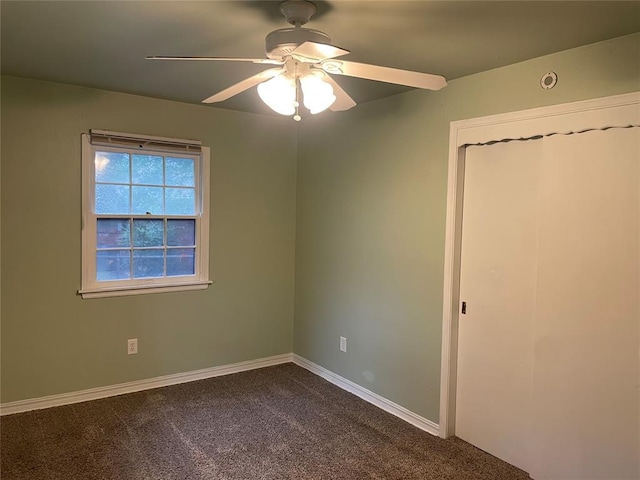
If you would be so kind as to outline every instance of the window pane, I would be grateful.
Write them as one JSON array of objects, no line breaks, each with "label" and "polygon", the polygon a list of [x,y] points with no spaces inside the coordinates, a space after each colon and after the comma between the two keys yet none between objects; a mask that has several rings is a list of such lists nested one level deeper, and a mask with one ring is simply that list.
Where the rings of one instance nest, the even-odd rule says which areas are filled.
[{"label": "window pane", "polygon": [[195,215],[195,190],[191,188],[165,188],[165,207],[167,215]]},{"label": "window pane", "polygon": [[164,246],[164,220],[139,220],[135,219],[133,229],[134,229],[133,238],[134,247],[141,247]]},{"label": "window pane", "polygon": [[127,214],[130,212],[129,203],[129,186],[96,184],[95,197],[95,213],[100,214]]},{"label": "window pane", "polygon": [[171,219],[167,221],[167,245],[172,246],[191,246],[195,245],[195,220],[173,220]]},{"label": "window pane", "polygon": [[147,187],[133,186],[133,214],[146,214],[163,215],[163,208],[162,187]]},{"label": "window pane", "polygon": [[132,157],[132,183],[140,184],[163,185],[162,156],[143,155],[134,155]]},{"label": "window pane", "polygon": [[167,276],[194,275],[195,273],[194,261],[195,249],[192,248],[188,249],[167,249]]},{"label": "window pane", "polygon": [[97,280],[101,281],[108,280],[115,280],[130,279],[130,250],[110,250],[108,251],[98,251],[96,258],[96,266]]},{"label": "window pane", "polygon": [[130,223],[128,219],[97,219],[97,248],[130,247]]},{"label": "window pane", "polygon": [[186,158],[174,158],[166,157],[166,185],[195,187],[194,160]]},{"label": "window pane", "polygon": [[164,273],[164,249],[158,249],[156,250],[134,250],[133,255],[133,270],[134,278],[151,277],[162,277]]},{"label": "window pane", "polygon": [[129,154],[125,153],[103,152],[96,151],[94,159],[95,165],[95,182],[122,183],[129,183]]}]

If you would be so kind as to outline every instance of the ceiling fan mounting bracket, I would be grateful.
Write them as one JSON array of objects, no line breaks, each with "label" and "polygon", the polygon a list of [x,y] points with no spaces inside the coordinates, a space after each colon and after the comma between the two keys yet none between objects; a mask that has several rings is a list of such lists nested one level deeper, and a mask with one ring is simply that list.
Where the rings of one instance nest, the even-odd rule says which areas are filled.
[{"label": "ceiling fan mounting bracket", "polygon": [[297,27],[308,23],[310,19],[316,12],[316,7],[312,2],[305,0],[286,0],[280,4],[280,10],[287,22]]}]

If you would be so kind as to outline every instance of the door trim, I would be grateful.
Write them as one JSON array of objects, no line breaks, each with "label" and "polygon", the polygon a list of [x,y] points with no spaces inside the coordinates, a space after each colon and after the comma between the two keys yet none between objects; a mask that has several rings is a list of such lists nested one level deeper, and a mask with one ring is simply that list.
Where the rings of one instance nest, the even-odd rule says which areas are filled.
[{"label": "door trim", "polygon": [[[640,92],[611,96],[520,111],[451,122],[450,127],[444,269],[443,314],[440,401],[439,433],[444,439],[455,434],[455,422],[458,342],[460,259],[465,152],[468,145],[511,139],[520,139],[557,133],[566,133],[617,126],[640,125]],[[624,123],[620,124],[620,118],[624,118]]]}]

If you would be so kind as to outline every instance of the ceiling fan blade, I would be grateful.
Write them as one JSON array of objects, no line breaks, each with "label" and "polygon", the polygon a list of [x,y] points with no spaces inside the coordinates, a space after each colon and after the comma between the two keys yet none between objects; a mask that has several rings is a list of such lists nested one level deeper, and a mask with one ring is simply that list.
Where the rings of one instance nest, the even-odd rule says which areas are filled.
[{"label": "ceiling fan blade", "polygon": [[321,68],[327,73],[344,75],[354,77],[408,86],[421,89],[438,90],[447,85],[446,79],[442,76],[380,66],[337,60],[326,60],[320,63]]},{"label": "ceiling fan blade", "polygon": [[280,68],[275,68],[273,69],[269,69],[247,78],[221,91],[202,101],[202,103],[212,103],[221,102],[250,88],[274,77],[283,72],[284,69]]},{"label": "ceiling fan blade", "polygon": [[295,58],[304,62],[315,63],[327,59],[329,59],[348,54],[351,52],[332,45],[309,41],[305,41],[290,53]]},{"label": "ceiling fan blade", "polygon": [[147,56],[146,59],[157,60],[172,60],[195,61],[220,61],[243,62],[248,62],[258,64],[262,64],[283,65],[282,61],[271,59],[259,59],[245,58],[223,57],[213,57],[191,56]]},{"label": "ceiling fan blade", "polygon": [[335,102],[328,108],[332,111],[344,111],[352,108],[356,106],[357,104],[340,86],[332,77],[328,74],[322,79],[333,86],[333,92],[336,97]]}]

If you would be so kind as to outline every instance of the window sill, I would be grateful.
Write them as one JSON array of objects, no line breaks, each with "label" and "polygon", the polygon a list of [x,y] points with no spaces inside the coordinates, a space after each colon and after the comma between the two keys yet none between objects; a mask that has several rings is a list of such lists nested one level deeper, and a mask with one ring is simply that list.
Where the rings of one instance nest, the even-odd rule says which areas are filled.
[{"label": "window sill", "polygon": [[109,297],[128,296],[150,294],[164,293],[184,291],[201,290],[208,288],[213,282],[211,281],[202,281],[198,282],[174,284],[139,286],[134,287],[130,286],[105,288],[87,289],[78,290],[78,294],[84,299],[103,298]]}]

